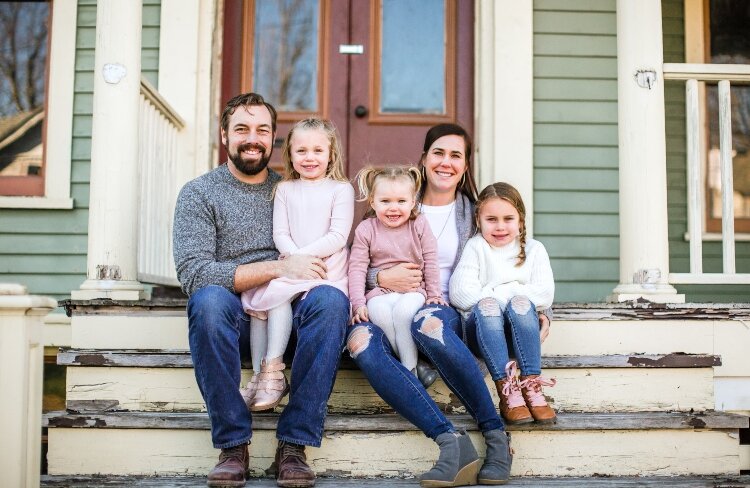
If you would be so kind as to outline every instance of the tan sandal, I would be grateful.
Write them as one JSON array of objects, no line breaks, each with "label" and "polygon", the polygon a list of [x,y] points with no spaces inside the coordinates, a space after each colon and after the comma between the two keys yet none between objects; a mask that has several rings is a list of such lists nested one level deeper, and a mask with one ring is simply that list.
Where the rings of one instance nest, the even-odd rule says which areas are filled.
[{"label": "tan sandal", "polygon": [[246,387],[240,387],[240,393],[248,409],[250,409],[253,401],[257,392],[258,386],[258,374],[254,374],[249,382],[248,382]]},{"label": "tan sandal", "polygon": [[255,412],[273,409],[278,405],[283,397],[289,393],[289,385],[284,374],[285,365],[282,361],[282,357],[277,357],[268,361],[263,360],[261,366],[261,371],[258,377],[258,385],[256,393],[250,406],[250,410]]}]

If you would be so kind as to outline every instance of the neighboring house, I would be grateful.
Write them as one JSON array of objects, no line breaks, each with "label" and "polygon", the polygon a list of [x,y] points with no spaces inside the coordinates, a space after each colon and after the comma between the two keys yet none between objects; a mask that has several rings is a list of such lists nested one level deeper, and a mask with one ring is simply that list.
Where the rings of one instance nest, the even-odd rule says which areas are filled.
[{"label": "neighboring house", "polygon": [[44,114],[42,106],[33,110],[16,114],[10,117],[0,119],[0,175],[11,176],[35,175],[40,173],[43,158],[42,147],[42,128],[44,121]]},{"label": "neighboring house", "polygon": [[[33,293],[75,299],[106,297],[127,300],[147,297],[151,284],[176,286],[171,254],[171,212],[181,184],[219,164],[218,116],[225,100],[240,91],[256,89],[280,109],[278,144],[294,120],[311,113],[333,119],[343,136],[350,177],[364,164],[418,161],[424,128],[442,121],[458,121],[475,134],[475,171],[481,185],[502,179],[520,188],[529,209],[530,230],[549,250],[556,281],[556,302],[591,304],[642,299],[665,303],[735,304],[750,302],[750,214],[747,153],[750,96],[736,86],[750,79],[750,51],[740,42],[734,64],[716,64],[709,45],[733,45],[719,36],[709,14],[727,3],[716,0],[537,0],[530,2],[487,0],[435,2],[413,17],[406,2],[352,0],[280,1],[292,10],[273,11],[274,2],[230,0],[152,0],[134,1],[54,0],[53,5],[43,196],[0,196],[0,281],[23,283]],[[732,133],[708,127],[715,91],[687,79],[730,82]],[[721,155],[733,150],[714,143],[735,134],[734,193],[721,196]],[[733,369],[731,389],[748,388],[750,364]],[[722,392],[734,411],[750,411],[748,395]],[[96,28],[118,33],[97,44]],[[735,212],[735,220],[721,223],[722,210]],[[142,45],[137,57],[128,41],[139,38]],[[268,39],[286,39],[285,51]],[[728,342],[748,341],[741,331]],[[718,346],[715,355],[735,354]]]}]

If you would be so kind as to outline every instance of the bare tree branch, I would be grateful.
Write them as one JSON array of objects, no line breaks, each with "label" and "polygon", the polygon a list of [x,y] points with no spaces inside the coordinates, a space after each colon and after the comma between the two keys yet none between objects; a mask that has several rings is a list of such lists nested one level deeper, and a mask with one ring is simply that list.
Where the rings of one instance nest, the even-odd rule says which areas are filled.
[{"label": "bare tree branch", "polygon": [[46,47],[49,4],[45,2],[0,2],[0,117],[23,111],[28,111],[44,102],[44,80],[46,64]]}]

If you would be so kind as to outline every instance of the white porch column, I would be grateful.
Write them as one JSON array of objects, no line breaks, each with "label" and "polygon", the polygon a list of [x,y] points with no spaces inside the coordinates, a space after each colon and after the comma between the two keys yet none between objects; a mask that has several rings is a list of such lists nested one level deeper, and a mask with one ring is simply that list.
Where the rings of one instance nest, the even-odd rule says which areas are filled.
[{"label": "white porch column", "polygon": [[667,281],[669,272],[665,128],[664,88],[662,72],[663,58],[661,3],[653,0],[617,0],[618,105],[620,250],[620,283],[609,298],[610,301],[625,301],[641,297],[656,302],[684,302],[684,295],[679,295]]},{"label": "white porch column", "polygon": [[138,148],[139,144],[138,127],[141,60],[142,0],[100,0],[97,5],[97,17],[93,111],[88,241],[87,280],[71,295],[75,299],[105,298],[132,300],[145,298],[144,286],[137,281]]},{"label": "white porch column", "polygon": [[0,403],[0,435],[3,440],[3,453],[0,457],[0,469],[3,486],[24,488],[38,487],[40,482],[41,456],[43,357],[42,324],[43,317],[57,306],[56,301],[48,297],[28,295],[25,287],[15,284],[0,284],[0,389],[3,399]]},{"label": "white porch column", "polygon": [[476,142],[475,175],[478,179],[479,191],[488,184],[499,181],[505,181],[515,186],[522,195],[526,208],[526,221],[529,238],[533,235],[533,7],[531,1],[501,0],[480,0],[476,2],[475,49],[475,138]]}]

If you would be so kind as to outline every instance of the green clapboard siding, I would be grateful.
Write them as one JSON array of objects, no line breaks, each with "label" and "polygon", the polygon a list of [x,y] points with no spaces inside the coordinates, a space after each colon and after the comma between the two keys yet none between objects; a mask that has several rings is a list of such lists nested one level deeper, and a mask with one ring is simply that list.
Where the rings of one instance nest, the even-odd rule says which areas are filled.
[{"label": "green clapboard siding", "polygon": [[[686,141],[685,82],[670,81],[665,83],[666,108],[668,201],[670,272],[689,272],[689,244],[685,239],[687,227]],[[664,48],[664,61],[675,63],[685,62],[684,42],[684,13],[683,0],[662,0]],[[677,286],[678,291],[685,294],[688,302],[747,302],[750,295],[750,286],[724,285],[713,285],[707,286],[692,285],[688,286]],[[705,272],[722,272],[722,251],[720,242],[703,242],[703,266]],[[750,273],[750,242],[736,242],[736,272]]]},{"label": "green clapboard siding", "polygon": [[[71,178],[71,194],[74,199],[74,210],[1,209],[0,214],[0,282],[20,283],[28,287],[30,293],[47,295],[60,299],[68,297],[71,290],[78,288],[85,278],[87,241],[91,139],[91,127],[93,100],[93,79],[96,21],[96,0],[78,0],[76,44],[75,77]],[[142,73],[156,87],[158,76],[160,8],[161,0],[143,0]]]},{"label": "green clapboard siding", "polygon": [[603,301],[619,282],[619,260],[617,92],[616,2],[607,0],[534,0],[534,236],[544,243],[550,255],[556,282],[556,301]]}]

